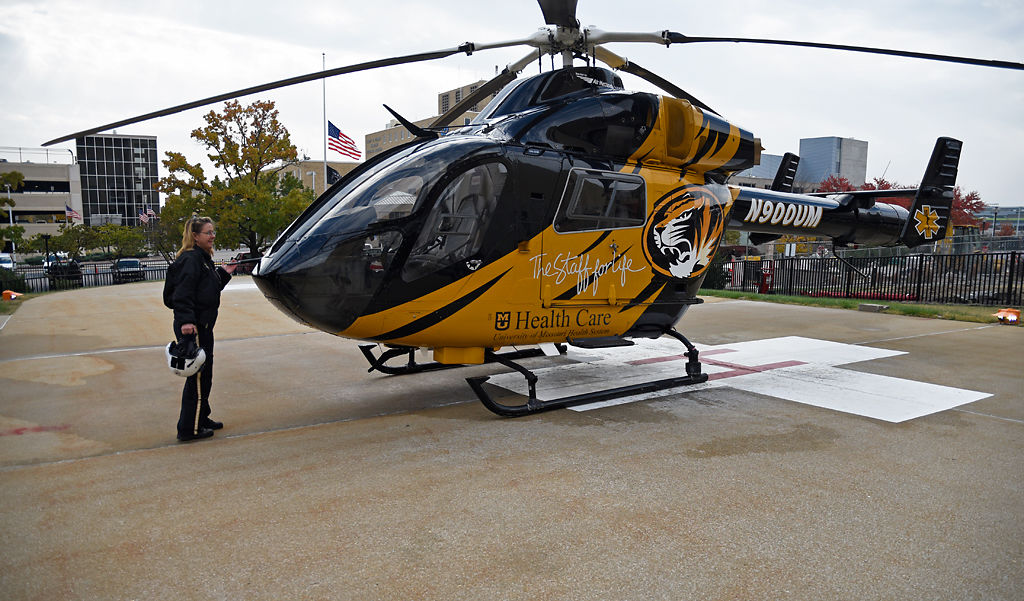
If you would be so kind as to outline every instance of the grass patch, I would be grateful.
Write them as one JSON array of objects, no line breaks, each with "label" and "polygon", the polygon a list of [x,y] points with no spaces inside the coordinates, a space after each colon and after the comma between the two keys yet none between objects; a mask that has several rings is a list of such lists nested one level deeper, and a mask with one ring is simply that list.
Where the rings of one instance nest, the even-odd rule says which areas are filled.
[{"label": "grass patch", "polygon": [[890,307],[883,313],[979,323],[996,323],[997,319],[992,315],[1002,307],[969,305],[946,305],[903,303],[890,301],[877,301],[861,299],[831,298],[820,298],[801,296],[791,296],[734,291],[701,289],[700,295],[737,299],[821,307],[857,310],[860,304],[868,303],[885,305]]},{"label": "grass patch", "polygon": [[20,294],[16,299],[8,301],[0,299],[0,315],[6,315],[13,314],[20,305],[26,300],[37,297],[41,293],[28,293],[24,294]]}]

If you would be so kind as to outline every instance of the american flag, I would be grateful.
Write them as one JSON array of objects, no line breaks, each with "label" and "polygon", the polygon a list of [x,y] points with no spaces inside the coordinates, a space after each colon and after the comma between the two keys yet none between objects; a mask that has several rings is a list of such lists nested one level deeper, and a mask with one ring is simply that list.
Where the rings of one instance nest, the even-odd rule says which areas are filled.
[{"label": "american flag", "polygon": [[148,223],[150,218],[149,217],[145,212],[140,212],[138,217],[142,223]]},{"label": "american flag", "polygon": [[329,148],[355,160],[361,160],[361,151],[359,151],[352,139],[343,133],[332,123],[328,120],[328,138],[327,140]]},{"label": "american flag", "polygon": [[146,214],[150,217],[155,217],[157,216],[153,209],[151,207],[147,206],[146,207]]},{"label": "american flag", "polygon": [[67,218],[71,218],[77,220],[82,220],[81,214],[74,210],[68,205],[66,203],[65,208],[65,213]]}]

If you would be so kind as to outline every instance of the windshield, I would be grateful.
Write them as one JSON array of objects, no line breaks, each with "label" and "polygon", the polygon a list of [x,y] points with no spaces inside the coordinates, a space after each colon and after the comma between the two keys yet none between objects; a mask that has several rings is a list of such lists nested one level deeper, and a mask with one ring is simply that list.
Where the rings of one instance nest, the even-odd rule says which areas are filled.
[{"label": "windshield", "polygon": [[[416,152],[409,153],[375,171],[354,186],[339,191],[336,198],[342,201],[327,213],[326,219],[359,215],[357,221],[365,221],[364,226],[377,222],[402,218],[410,215],[423,199],[434,183],[441,177],[452,162],[466,155],[479,141],[474,141],[467,150],[465,140],[459,141],[424,146]],[[366,207],[372,207],[372,212],[366,212]]]}]

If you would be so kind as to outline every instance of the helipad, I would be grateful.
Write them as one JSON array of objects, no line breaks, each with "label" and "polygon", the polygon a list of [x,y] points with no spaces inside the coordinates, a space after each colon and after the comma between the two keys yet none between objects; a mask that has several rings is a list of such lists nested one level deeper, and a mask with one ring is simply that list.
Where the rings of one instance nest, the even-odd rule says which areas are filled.
[{"label": "helipad", "polygon": [[[679,328],[701,347],[709,383],[609,406],[556,411],[520,419],[498,419],[475,401],[464,377],[487,374],[501,385],[505,368],[489,365],[396,378],[368,372],[354,343],[305,329],[280,314],[240,277],[225,294],[218,334],[213,415],[228,425],[212,439],[183,446],[173,441],[180,381],[163,366],[161,346],[170,338],[169,312],[160,305],[158,284],[144,283],[47,295],[25,303],[0,332],[0,598],[24,599],[1019,599],[1024,583],[1024,417],[1020,370],[1021,328],[712,299],[688,313]],[[564,358],[526,360],[548,388],[578,386],[581,380],[623,380],[677,367],[678,343],[650,340],[625,353],[576,351]]]}]

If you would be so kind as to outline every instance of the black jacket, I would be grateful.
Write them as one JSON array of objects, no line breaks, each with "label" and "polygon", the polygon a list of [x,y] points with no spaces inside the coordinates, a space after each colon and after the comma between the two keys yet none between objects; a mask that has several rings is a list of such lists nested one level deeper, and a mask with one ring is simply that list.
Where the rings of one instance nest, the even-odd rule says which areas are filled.
[{"label": "black jacket", "polygon": [[174,321],[179,324],[191,323],[200,326],[213,326],[217,318],[221,291],[232,277],[221,268],[215,266],[211,257],[200,248],[194,248],[179,256],[176,261],[180,266],[173,295]]}]

